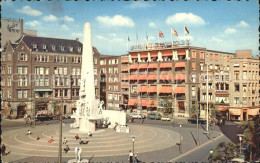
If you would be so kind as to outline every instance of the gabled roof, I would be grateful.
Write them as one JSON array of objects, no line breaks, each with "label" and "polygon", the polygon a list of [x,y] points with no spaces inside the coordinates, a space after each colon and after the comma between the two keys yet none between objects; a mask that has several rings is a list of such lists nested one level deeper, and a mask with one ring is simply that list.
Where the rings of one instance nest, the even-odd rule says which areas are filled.
[{"label": "gabled roof", "polygon": [[[55,38],[39,37],[33,36],[29,36],[25,35],[18,39],[15,43],[19,43],[22,41],[24,41],[27,46],[34,51],[33,49],[33,45],[36,44],[37,46],[37,51],[46,51],[43,49],[43,45],[46,45],[46,49],[48,52],[63,53],[72,53],[81,54],[82,52],[82,48],[83,44],[80,42],[76,40],[72,40]],[[64,51],[61,50],[61,46],[64,46]],[[73,51],[70,51],[70,47],[73,47]],[[55,50],[53,50],[52,46],[55,46]],[[79,46],[81,49],[81,51],[78,51]]]}]

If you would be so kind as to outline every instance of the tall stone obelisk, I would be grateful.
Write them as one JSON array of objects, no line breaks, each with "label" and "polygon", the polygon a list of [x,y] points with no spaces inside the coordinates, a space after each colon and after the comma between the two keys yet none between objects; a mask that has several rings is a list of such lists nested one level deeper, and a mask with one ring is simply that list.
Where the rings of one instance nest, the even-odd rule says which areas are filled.
[{"label": "tall stone obelisk", "polygon": [[84,132],[88,132],[89,131],[94,132],[95,130],[95,122],[98,118],[98,103],[99,101],[95,99],[95,91],[94,78],[93,57],[92,43],[91,34],[91,27],[90,23],[86,22],[84,26],[83,43],[82,60],[81,77],[80,94],[79,92],[80,98],[77,104],[77,112],[79,124],[79,130]]}]

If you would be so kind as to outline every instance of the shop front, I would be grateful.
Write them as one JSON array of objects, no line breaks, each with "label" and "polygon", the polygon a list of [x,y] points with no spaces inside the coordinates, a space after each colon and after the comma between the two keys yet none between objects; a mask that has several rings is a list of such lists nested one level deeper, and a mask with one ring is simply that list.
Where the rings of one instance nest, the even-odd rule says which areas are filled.
[{"label": "shop front", "polygon": [[17,107],[17,118],[23,118],[26,113],[26,109],[27,105],[26,104],[22,102],[23,103],[20,103]]},{"label": "shop front", "polygon": [[233,108],[231,109],[230,107],[229,112],[229,114],[230,118],[228,119],[235,121],[239,120],[240,121],[244,120],[243,119],[242,114],[243,116],[243,110],[240,108]]}]

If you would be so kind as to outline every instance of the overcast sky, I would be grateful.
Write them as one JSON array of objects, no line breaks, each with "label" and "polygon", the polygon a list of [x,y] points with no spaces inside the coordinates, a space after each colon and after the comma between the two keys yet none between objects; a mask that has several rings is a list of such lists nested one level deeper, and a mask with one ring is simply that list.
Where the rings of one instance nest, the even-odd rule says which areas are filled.
[{"label": "overcast sky", "polygon": [[214,2],[210,1],[206,2],[144,2],[87,2],[83,1],[77,2],[53,2],[30,2],[26,1],[2,2],[2,16],[10,18],[23,18],[25,29],[33,29],[38,31],[38,36],[59,38],[74,39],[79,38],[82,42],[83,26],[85,22],[90,22],[92,27],[92,45],[96,47],[101,54],[120,55],[127,53],[127,35],[130,38],[129,47],[136,44],[137,34],[141,44],[146,44],[146,33],[148,36],[148,43],[154,43],[158,42],[158,32],[159,30],[164,34],[165,38],[159,38],[160,42],[171,42],[171,26],[178,32],[179,37],[172,37],[173,41],[183,39],[185,25],[191,34],[187,36],[193,46],[205,47],[211,50],[216,50],[230,52],[234,52],[241,49],[251,49],[254,55],[258,54],[259,41],[258,43],[259,34],[258,30],[259,22],[258,1],[240,2],[228,2],[224,0],[219,2]]}]

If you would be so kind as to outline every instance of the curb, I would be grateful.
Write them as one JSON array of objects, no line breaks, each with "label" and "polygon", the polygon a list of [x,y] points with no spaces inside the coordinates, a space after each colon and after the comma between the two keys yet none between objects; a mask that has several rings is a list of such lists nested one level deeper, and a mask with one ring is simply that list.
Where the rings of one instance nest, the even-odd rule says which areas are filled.
[{"label": "curb", "polygon": [[203,144],[197,147],[192,149],[193,150],[188,151],[185,153],[176,157],[176,158],[171,159],[173,160],[167,161],[170,162],[175,162],[175,160],[179,159],[195,151],[196,150],[197,150],[207,145],[212,143],[220,138],[224,136],[224,135],[222,132],[221,135]]}]

